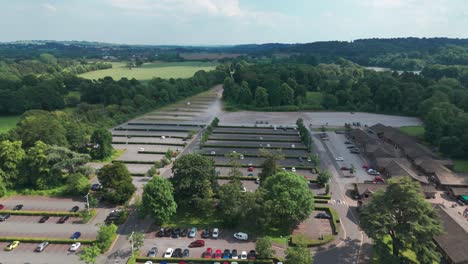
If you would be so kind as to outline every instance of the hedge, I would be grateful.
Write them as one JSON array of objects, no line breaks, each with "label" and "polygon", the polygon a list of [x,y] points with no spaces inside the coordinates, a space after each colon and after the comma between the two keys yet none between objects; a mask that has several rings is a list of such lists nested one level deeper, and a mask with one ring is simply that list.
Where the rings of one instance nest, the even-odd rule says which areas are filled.
[{"label": "hedge", "polygon": [[33,216],[55,216],[59,217],[60,216],[64,216],[81,217],[81,213],[79,212],[66,212],[42,211],[22,211],[6,210],[2,210],[1,213],[4,214],[18,215]]},{"label": "hedge", "polygon": [[333,208],[327,206],[317,205],[315,206],[315,210],[325,211],[331,215],[332,219],[333,231],[334,235],[337,235],[339,230],[340,217],[339,216],[338,212]]},{"label": "hedge", "polygon": [[203,144],[202,147],[211,148],[252,148],[257,149],[261,148],[272,149],[279,149],[298,150],[307,150],[307,148],[306,147],[296,146],[295,148],[289,147],[282,147],[272,146],[274,147],[259,146],[235,145],[228,145],[210,144]]},{"label": "hedge", "polygon": [[168,152],[166,151],[138,151],[138,154],[160,154],[164,155]]},{"label": "hedge", "polygon": [[[141,257],[137,257],[136,260],[138,262],[143,263],[147,261],[152,261],[153,263],[157,262],[158,263],[164,261],[170,263],[179,263],[179,261],[198,263],[212,263],[219,262],[228,261],[227,259],[214,259],[192,258],[161,258]],[[228,262],[235,261],[239,263],[246,263],[265,264],[272,264],[273,260],[269,259],[255,260],[231,260],[230,258]]]},{"label": "hedge", "polygon": [[169,143],[163,142],[159,143],[155,142],[131,142],[121,141],[123,142],[117,141],[113,141],[112,144],[122,144],[139,145],[158,145],[175,146],[184,146],[187,144],[185,143]]},{"label": "hedge", "polygon": [[[241,180],[249,180],[253,181],[257,179],[257,177],[253,176],[242,176],[238,178]],[[219,176],[216,178],[226,180],[231,180],[234,178],[230,176]]]},{"label": "hedge", "polygon": [[318,199],[314,199],[314,203],[321,204],[328,204],[328,200]]},{"label": "hedge", "polygon": [[315,200],[316,199],[320,199],[329,200],[331,199],[331,195],[314,195]]},{"label": "hedge", "polygon": [[48,238],[30,237],[0,237],[0,241],[3,242],[19,241],[25,243],[40,243],[46,241],[53,244],[72,244],[78,242],[82,244],[93,244],[97,242],[96,240],[84,239],[75,239],[77,240],[69,239]]},{"label": "hedge", "polygon": [[139,177],[143,177],[147,175],[144,173],[131,173],[131,176]]}]

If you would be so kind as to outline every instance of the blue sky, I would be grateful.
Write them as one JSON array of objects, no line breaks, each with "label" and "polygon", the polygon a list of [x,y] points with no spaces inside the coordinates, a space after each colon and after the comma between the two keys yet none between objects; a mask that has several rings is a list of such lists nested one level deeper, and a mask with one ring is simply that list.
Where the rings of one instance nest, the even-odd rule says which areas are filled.
[{"label": "blue sky", "polygon": [[348,41],[360,38],[385,37],[449,37],[468,38],[468,0],[46,0],[0,0],[0,41],[43,39],[54,40],[83,40],[118,43],[137,44],[155,44],[208,45],[281,42],[286,43],[301,43],[325,40],[344,40]]}]

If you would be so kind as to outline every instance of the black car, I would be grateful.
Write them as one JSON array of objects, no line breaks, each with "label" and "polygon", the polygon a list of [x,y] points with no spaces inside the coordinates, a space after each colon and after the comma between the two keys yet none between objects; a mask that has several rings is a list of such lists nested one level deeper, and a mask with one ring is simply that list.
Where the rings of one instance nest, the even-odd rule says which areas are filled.
[{"label": "black car", "polygon": [[223,259],[227,259],[231,258],[231,253],[229,249],[225,249],[222,256]]},{"label": "black car", "polygon": [[58,223],[61,224],[65,223],[69,218],[68,214],[67,216],[63,216],[59,219]]},{"label": "black car", "polygon": [[188,258],[190,253],[189,249],[184,249],[183,252],[183,256],[181,257],[185,258]]},{"label": "black car", "polygon": [[49,216],[42,216],[44,217],[40,218],[39,223],[45,223],[49,218]]},{"label": "black car", "polygon": [[156,233],[156,237],[164,237],[165,232],[164,228],[160,228]]},{"label": "black car", "polygon": [[322,219],[331,219],[331,216],[329,214],[325,213],[318,213],[315,217],[315,218]]},{"label": "black car", "polygon": [[186,228],[182,228],[180,232],[180,237],[186,237],[188,232],[188,229]]},{"label": "black car", "polygon": [[180,230],[178,227],[176,230],[175,228],[172,232],[172,238],[179,238],[180,234]]},{"label": "black car", "polygon": [[0,222],[6,221],[10,216],[10,214],[4,214],[0,215]]},{"label": "black car", "polygon": [[177,248],[173,251],[172,256],[172,257],[177,258],[181,258],[182,256],[182,250],[181,248]]},{"label": "black car", "polygon": [[16,205],[13,209],[15,211],[17,211],[22,210],[23,206],[22,204],[18,204],[20,205]]},{"label": "black car", "polygon": [[209,238],[211,235],[211,233],[209,229],[204,229],[201,235],[202,238]]},{"label": "black car", "polygon": [[173,229],[171,228],[167,228],[164,232],[164,237],[171,237],[172,235],[172,233]]},{"label": "black car", "polygon": [[71,208],[70,212],[78,212],[79,211],[79,207],[77,206],[75,206]]},{"label": "black car", "polygon": [[354,146],[347,146],[348,149],[358,149]]},{"label": "black car", "polygon": [[237,259],[235,258],[238,257],[238,253],[237,249],[233,249],[231,253],[231,258]]},{"label": "black car", "polygon": [[247,256],[247,259],[251,260],[255,260],[256,258],[256,251],[254,250],[250,250]]}]

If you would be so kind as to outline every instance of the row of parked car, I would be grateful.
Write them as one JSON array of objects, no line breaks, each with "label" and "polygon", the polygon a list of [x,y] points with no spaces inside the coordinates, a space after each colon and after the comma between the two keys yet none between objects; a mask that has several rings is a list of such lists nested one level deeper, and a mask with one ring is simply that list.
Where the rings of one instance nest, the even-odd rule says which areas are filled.
[{"label": "row of parked car", "polygon": [[[185,237],[194,238],[196,235],[197,231],[198,231],[196,227],[188,228],[174,228],[168,227],[170,228],[159,228],[161,229],[156,232],[156,237],[170,237],[174,238]],[[219,237],[219,230],[218,228],[208,229],[209,228],[202,230],[201,237],[204,238],[211,238],[209,237],[216,239]]]},{"label": "row of parked car", "polygon": [[[5,214],[1,214],[0,217],[0,222],[3,222],[10,218],[11,214],[7,213]],[[62,224],[66,222],[66,221],[71,217],[67,215],[66,216],[62,216],[57,222],[57,223]],[[42,216],[39,220],[38,222],[41,223],[45,223],[51,217],[47,216]],[[77,206],[75,206],[70,209],[70,212],[77,212],[79,211],[79,207]],[[18,211],[22,209],[23,207],[23,205],[16,205],[13,210],[16,211]],[[4,209],[5,207],[2,205],[0,205],[0,210]]]},{"label": "row of parked car", "polygon": [[[237,249],[230,250],[226,249],[223,251],[220,249],[213,250],[213,249],[209,247],[202,253],[201,257],[205,259],[239,259],[244,260],[248,259],[251,260],[255,260],[257,257],[255,250],[250,250],[249,253],[243,251],[239,254]],[[178,248],[174,249],[172,248],[168,248],[163,255],[164,258],[188,258],[190,255],[190,249],[184,249]],[[158,247],[152,247],[148,252],[147,257],[157,257],[158,251]],[[199,244],[204,244],[203,240],[198,240],[191,243],[197,242],[195,243]]]},{"label": "row of parked car", "polygon": [[[20,241],[13,241],[8,244],[7,245],[5,248],[6,251],[12,251],[18,247],[21,243]],[[44,251],[46,247],[48,247],[50,243],[47,241],[45,241],[38,244],[34,251],[37,252],[42,252]],[[80,248],[81,244],[80,242],[75,242],[70,246],[69,251],[73,251],[72,252],[76,251]],[[71,239],[75,239],[74,240],[78,239],[81,235],[81,233],[80,232],[76,232],[72,234]]]}]

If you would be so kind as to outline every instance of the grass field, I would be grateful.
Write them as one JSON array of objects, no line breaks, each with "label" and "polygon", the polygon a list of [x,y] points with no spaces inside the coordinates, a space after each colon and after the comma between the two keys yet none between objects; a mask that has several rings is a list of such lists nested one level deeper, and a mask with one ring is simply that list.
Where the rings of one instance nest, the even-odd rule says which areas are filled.
[{"label": "grass field", "polygon": [[402,126],[404,127],[400,127],[400,130],[405,133],[411,136],[423,138],[421,137],[424,137],[425,130],[423,126]]},{"label": "grass field", "polygon": [[2,133],[6,132],[11,129],[15,127],[20,118],[19,114],[18,116],[0,116],[0,133]]},{"label": "grass field", "polygon": [[164,62],[144,63],[141,67],[137,68],[128,69],[125,62],[112,62],[113,68],[88,72],[78,76],[89,79],[97,79],[109,76],[116,80],[120,79],[124,77],[131,79],[132,78],[142,81],[148,81],[155,77],[166,78],[164,79],[173,78],[188,78],[193,76],[197,71],[202,70],[209,71],[214,69],[217,64],[212,62],[186,61],[188,62]]},{"label": "grass field", "polygon": [[454,171],[457,172],[464,173],[468,173],[468,160],[454,160]]}]

